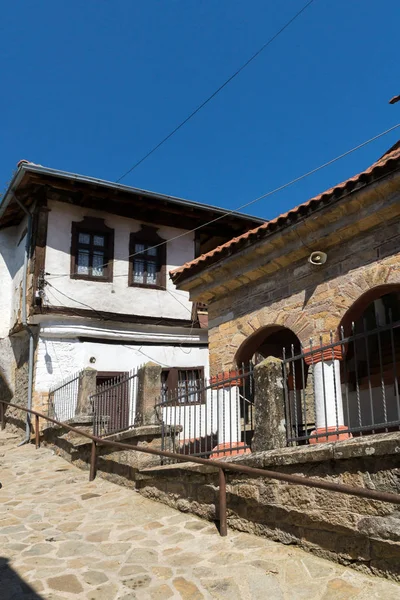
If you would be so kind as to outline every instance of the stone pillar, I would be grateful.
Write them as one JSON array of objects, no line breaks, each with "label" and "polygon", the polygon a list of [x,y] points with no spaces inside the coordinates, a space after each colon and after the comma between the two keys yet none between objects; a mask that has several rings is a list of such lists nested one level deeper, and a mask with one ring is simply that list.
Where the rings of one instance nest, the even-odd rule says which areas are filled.
[{"label": "stone pillar", "polygon": [[254,434],[252,442],[252,451],[263,451],[286,447],[287,445],[285,408],[283,386],[282,361],[274,357],[268,357],[254,368],[255,402],[255,413]]},{"label": "stone pillar", "polygon": [[97,370],[90,368],[86,368],[79,374],[79,382],[78,397],[75,412],[75,416],[85,416],[92,415],[93,409],[90,403],[90,396],[96,393],[96,386]]},{"label": "stone pillar", "polygon": [[344,424],[343,404],[341,387],[340,368],[340,360],[342,357],[341,347],[337,347],[332,349],[327,349],[323,351],[317,351],[305,358],[306,362],[313,365],[315,406],[315,421],[316,429],[310,434],[326,434],[321,437],[309,439],[311,444],[336,441],[349,438],[352,435],[348,433],[340,433],[340,431],[348,429]]},{"label": "stone pillar", "polygon": [[138,369],[138,388],[135,419],[135,426],[149,425],[158,424],[159,421],[155,409],[155,402],[160,398],[161,388],[161,375],[162,369],[160,365],[150,362]]}]

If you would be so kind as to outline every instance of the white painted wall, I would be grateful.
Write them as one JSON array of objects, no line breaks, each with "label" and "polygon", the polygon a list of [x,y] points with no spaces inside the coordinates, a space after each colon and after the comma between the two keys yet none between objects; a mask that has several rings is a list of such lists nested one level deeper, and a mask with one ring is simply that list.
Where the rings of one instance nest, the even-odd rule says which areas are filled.
[{"label": "white painted wall", "polygon": [[[129,371],[151,361],[158,363],[165,367],[203,367],[208,375],[208,346],[190,348],[182,346],[145,346],[138,344],[107,344],[94,341],[82,342],[75,340],[45,338],[40,335],[36,357],[35,382],[35,391],[43,392],[59,382],[86,367],[94,368],[99,371],[111,371],[122,372]],[[91,357],[95,357],[95,363],[90,362]]]},{"label": "white painted wall", "polygon": [[17,227],[6,228],[0,231],[0,282],[1,286],[0,301],[0,338],[6,337],[10,329],[14,325],[21,303],[22,296],[21,291],[26,236],[22,237],[28,220],[25,217]]},{"label": "white painted wall", "polygon": [[[79,302],[89,305],[97,310],[119,313],[129,313],[137,315],[183,319],[191,319],[191,305],[188,293],[177,291],[167,275],[167,291],[141,288],[128,286],[129,252],[129,241],[130,233],[140,231],[142,223],[135,220],[50,200],[45,270],[52,275],[66,275],[61,277],[46,277],[56,288],[77,301],[71,301],[50,287],[46,287],[49,303],[56,306],[67,306],[73,308],[85,308]],[[114,277],[112,283],[69,279],[70,263],[71,229],[73,221],[81,221],[86,216],[104,218],[106,225],[115,230],[114,261]],[[194,259],[194,238],[192,233],[179,239],[167,244],[167,272],[172,269]],[[184,232],[183,229],[161,226],[157,231],[161,238],[168,240]]]},{"label": "white painted wall", "polygon": [[13,253],[15,249],[16,227],[0,230],[0,280],[1,284],[0,303],[0,339],[7,336],[10,328],[11,316],[12,294],[12,287],[14,264],[14,260]]}]

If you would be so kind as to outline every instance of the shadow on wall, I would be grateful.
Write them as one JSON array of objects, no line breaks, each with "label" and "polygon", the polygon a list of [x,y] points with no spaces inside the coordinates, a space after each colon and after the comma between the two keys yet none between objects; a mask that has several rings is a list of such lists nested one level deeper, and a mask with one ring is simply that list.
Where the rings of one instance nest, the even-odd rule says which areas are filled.
[{"label": "shadow on wall", "polygon": [[3,374],[0,369],[0,400],[8,402],[10,402],[13,396],[13,395],[9,387]]},{"label": "shadow on wall", "polygon": [[23,598],[27,600],[44,600],[44,598],[33,590],[27,583],[23,581],[17,573],[9,566],[8,558],[0,557],[0,571],[1,591],[0,596],[5,599],[8,598]]}]

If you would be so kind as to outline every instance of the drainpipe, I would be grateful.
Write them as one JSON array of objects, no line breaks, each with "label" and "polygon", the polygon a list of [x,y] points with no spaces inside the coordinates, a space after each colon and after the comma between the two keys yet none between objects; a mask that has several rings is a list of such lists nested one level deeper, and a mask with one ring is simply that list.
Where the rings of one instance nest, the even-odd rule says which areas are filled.
[{"label": "drainpipe", "polygon": [[[32,225],[33,213],[35,209],[35,204],[33,205],[32,212],[29,211],[14,194],[14,198],[19,205],[28,217],[28,222],[25,249],[23,271],[23,279],[22,284],[23,288],[22,299],[22,324],[28,332],[29,336],[28,374],[28,407],[29,411],[32,407],[33,375],[34,357],[34,335],[32,330],[29,326],[27,320],[27,287],[28,265],[32,234]],[[30,414],[26,412],[26,432],[24,440],[17,446],[24,445],[30,441],[30,433],[31,429],[30,424]]]}]

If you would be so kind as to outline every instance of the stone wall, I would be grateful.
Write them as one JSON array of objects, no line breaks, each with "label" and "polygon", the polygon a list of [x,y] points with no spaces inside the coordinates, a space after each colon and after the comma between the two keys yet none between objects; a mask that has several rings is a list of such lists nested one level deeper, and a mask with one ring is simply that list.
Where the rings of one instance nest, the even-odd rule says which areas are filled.
[{"label": "stone wall", "polygon": [[[320,334],[327,343],[330,329],[337,335],[339,325],[347,310],[365,293],[378,286],[391,284],[400,285],[400,221],[396,219],[390,222],[384,222],[375,228],[329,249],[327,264],[316,266],[303,259],[279,270],[279,276],[266,276],[247,285],[243,285],[232,291],[227,284],[228,293],[209,303],[209,343],[211,376],[233,367],[239,348],[249,337],[261,328],[271,325],[279,325],[291,329],[306,347],[311,336],[318,342]],[[251,246],[248,251],[249,255],[253,252]]]},{"label": "stone wall", "polygon": [[[134,488],[136,487],[135,479],[138,472],[146,468],[161,465],[161,457],[134,451],[126,451],[100,445],[97,449],[97,474],[118,484]],[[58,454],[79,468],[89,471],[91,448],[91,441],[78,433],[72,432],[67,429],[53,426],[46,426],[42,432],[44,444],[52,445]],[[161,450],[162,433],[160,425],[149,425],[133,428],[123,432],[107,436],[107,440],[111,440],[139,446],[147,447],[157,450]],[[74,422],[73,426],[85,433],[93,434],[93,428],[92,424],[82,425]],[[172,451],[172,440],[171,447],[165,448]]]},{"label": "stone wall", "polygon": [[[27,407],[28,395],[28,381],[29,371],[28,367],[29,355],[29,335],[24,329],[22,331],[9,337],[7,343],[7,353],[9,365],[8,371],[9,375],[7,385],[8,391],[6,399],[15,404]],[[25,430],[26,424],[26,413],[12,407],[8,407],[6,411],[7,423],[20,431]],[[37,335],[36,328],[32,328],[34,336],[34,347],[36,347],[37,339]]]},{"label": "stone wall", "polygon": [[[396,505],[260,478],[251,478],[227,472],[227,490],[228,524],[232,528],[267,537],[285,544],[295,544],[318,555],[369,573],[400,580],[400,509]],[[400,472],[399,465],[400,433],[330,444],[277,450],[234,458],[233,462],[272,470],[400,494]],[[192,512],[203,518],[215,519],[218,499],[218,475],[213,468],[197,465],[183,464],[143,471],[136,476],[138,490],[146,497],[163,502],[184,512]]]}]

